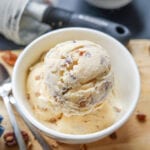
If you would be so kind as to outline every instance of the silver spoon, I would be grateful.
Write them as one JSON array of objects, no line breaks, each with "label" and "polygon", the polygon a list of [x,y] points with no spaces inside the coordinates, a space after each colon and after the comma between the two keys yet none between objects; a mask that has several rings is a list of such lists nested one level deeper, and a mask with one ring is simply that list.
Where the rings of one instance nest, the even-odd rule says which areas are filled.
[{"label": "silver spoon", "polygon": [[[9,94],[6,96],[8,96],[7,99],[10,106],[10,108],[12,103],[15,107],[17,111],[18,111],[25,123],[28,127],[32,133],[33,135],[37,140],[40,144],[43,149],[44,150],[52,150],[52,148],[51,147],[41,135],[33,126],[33,125],[28,122],[24,115],[21,111],[19,107],[18,107],[16,102],[11,92],[12,92],[11,82],[10,82],[11,80],[7,71],[1,63],[0,66],[0,85],[3,84],[3,86],[7,84],[7,85],[9,88]],[[21,146],[21,150],[25,150],[22,148]],[[1,97],[1,93],[0,95]]]},{"label": "silver spoon", "polygon": [[26,124],[32,133],[39,143],[43,149],[44,150],[52,150],[52,148],[41,135],[32,124],[29,123],[27,119],[26,119],[24,115],[20,109],[20,108],[17,104],[13,96],[14,95],[10,95],[9,97],[10,101],[15,107],[19,113]]},{"label": "silver spoon", "polygon": [[0,64],[0,95],[2,98],[6,107],[9,117],[10,121],[14,131],[16,139],[17,142],[20,150],[26,150],[26,146],[22,136],[18,125],[13,111],[12,108],[12,107],[9,101],[9,97],[8,97],[11,92],[12,87],[11,86],[10,81],[10,77],[8,73],[2,64]]}]

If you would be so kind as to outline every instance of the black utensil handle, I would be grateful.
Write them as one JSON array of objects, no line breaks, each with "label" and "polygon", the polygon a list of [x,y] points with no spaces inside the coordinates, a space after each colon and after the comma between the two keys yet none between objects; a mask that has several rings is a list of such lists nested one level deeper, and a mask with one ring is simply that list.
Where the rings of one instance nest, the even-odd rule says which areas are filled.
[{"label": "black utensil handle", "polygon": [[117,39],[122,42],[126,42],[129,38],[130,34],[130,32],[128,28],[120,24],[111,21],[105,20],[107,19],[97,18],[95,17],[82,14],[76,14],[70,11],[65,10],[60,8],[48,7],[45,11],[43,16],[43,20],[42,21],[47,24],[51,25],[52,28],[55,29],[63,27],[86,27],[96,29],[102,31],[111,35]]},{"label": "black utensil handle", "polygon": [[50,25],[55,29],[57,28],[64,27],[68,26],[69,22],[70,19],[73,13],[69,11],[59,8],[52,7],[48,7],[45,11],[43,15],[43,17],[42,22],[43,22]]},{"label": "black utensil handle", "polygon": [[130,37],[130,33],[129,29],[125,26],[121,24],[116,23],[102,18],[98,18],[91,16],[80,14],[73,14],[70,20],[69,25],[72,26],[76,26],[92,28],[107,33],[122,42],[126,42],[129,38]]}]

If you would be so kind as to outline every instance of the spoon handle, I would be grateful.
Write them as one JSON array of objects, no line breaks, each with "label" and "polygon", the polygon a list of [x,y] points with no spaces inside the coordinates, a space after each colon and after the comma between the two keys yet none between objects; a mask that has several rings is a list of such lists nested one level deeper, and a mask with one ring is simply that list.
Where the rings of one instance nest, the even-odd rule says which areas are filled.
[{"label": "spoon handle", "polygon": [[10,120],[12,126],[14,131],[17,142],[20,150],[26,150],[27,149],[22,136],[18,125],[16,121],[16,119],[14,113],[12,109],[12,107],[9,100],[8,96],[2,96],[2,97],[4,101],[4,103],[6,107]]},{"label": "spoon handle", "polygon": [[28,127],[32,133],[33,135],[40,144],[43,149],[44,150],[52,150],[52,148],[51,147],[41,135],[35,127],[30,123],[29,122],[25,117],[21,110],[20,109],[17,105],[16,101],[12,95],[10,95],[9,98],[11,103],[15,106],[16,110],[17,110],[24,121],[25,123]]}]

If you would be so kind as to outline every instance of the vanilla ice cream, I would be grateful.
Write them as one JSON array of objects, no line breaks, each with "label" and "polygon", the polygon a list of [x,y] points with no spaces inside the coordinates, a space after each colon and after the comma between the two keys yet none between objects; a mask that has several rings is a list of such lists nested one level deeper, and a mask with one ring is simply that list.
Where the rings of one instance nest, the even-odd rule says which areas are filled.
[{"label": "vanilla ice cream", "polygon": [[54,106],[59,108],[57,109],[60,110],[66,115],[81,115],[86,114],[97,108],[103,101],[112,87],[113,83],[113,74],[111,68],[111,64],[109,56],[104,48],[99,45],[89,41],[68,41],[63,43],[59,44],[50,50],[46,55],[44,60],[45,70],[44,74],[45,76],[45,84],[47,85],[49,94],[52,96],[50,100]]},{"label": "vanilla ice cream", "polygon": [[83,134],[92,133],[103,129],[109,126],[114,123],[117,118],[118,113],[120,113],[121,107],[118,102],[117,95],[114,89],[114,81],[115,81],[111,65],[110,57],[109,56],[104,48],[97,44],[89,41],[69,41],[61,43],[52,48],[33,65],[29,68],[29,72],[27,78],[27,98],[35,116],[44,124],[50,128],[60,132],[72,134]]}]

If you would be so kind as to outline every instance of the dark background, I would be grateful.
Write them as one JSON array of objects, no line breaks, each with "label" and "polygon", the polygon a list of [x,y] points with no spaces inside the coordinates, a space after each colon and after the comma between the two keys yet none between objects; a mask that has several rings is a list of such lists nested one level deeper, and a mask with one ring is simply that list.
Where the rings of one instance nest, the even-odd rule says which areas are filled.
[{"label": "dark background", "polygon": [[[122,8],[115,10],[106,10],[94,7],[90,5],[83,0],[59,0],[58,8],[59,7],[64,8],[68,10],[74,11],[78,13],[80,13],[89,14],[94,16],[101,17],[120,23],[125,25],[130,29],[132,36],[131,34],[131,38],[146,39],[150,39],[150,0],[133,0],[133,2],[126,6]],[[4,37],[0,35],[0,49],[16,49],[22,47],[22,46],[17,45],[10,41],[5,39]]]}]

